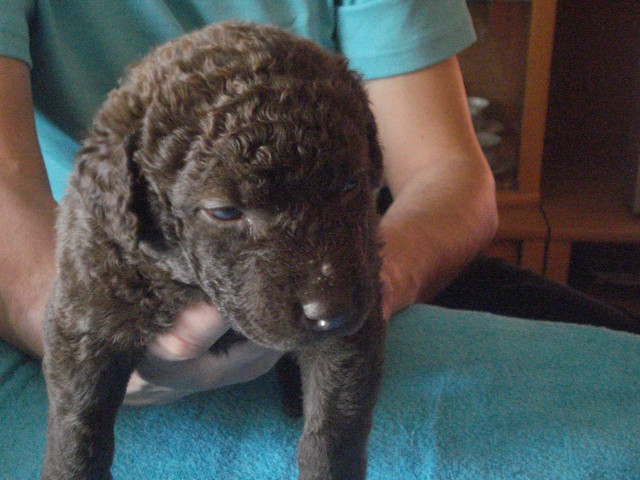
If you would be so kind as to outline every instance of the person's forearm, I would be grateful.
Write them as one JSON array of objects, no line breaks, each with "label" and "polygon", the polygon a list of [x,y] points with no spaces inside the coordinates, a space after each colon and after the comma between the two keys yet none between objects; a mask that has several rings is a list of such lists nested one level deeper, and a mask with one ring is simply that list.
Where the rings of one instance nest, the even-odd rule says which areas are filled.
[{"label": "person's forearm", "polygon": [[[385,244],[383,254],[394,260],[388,268],[390,274],[396,276],[396,280],[411,283],[398,291],[415,292],[420,301],[427,302],[454,280],[476,255],[490,243],[497,227],[497,219],[493,178],[488,170],[478,166],[478,162],[467,159],[448,159],[440,170],[437,165],[425,170],[404,185],[381,222],[381,233]],[[393,265],[410,270],[407,272],[393,272]],[[398,303],[413,303],[408,297]]]},{"label": "person's forearm", "polygon": [[52,197],[36,136],[31,97],[28,66],[20,61],[0,56],[0,321],[0,336],[16,346],[34,355],[42,355],[41,323],[44,307],[54,274],[54,222],[55,202]]},{"label": "person's forearm", "polygon": [[392,290],[393,311],[419,300],[426,302],[451,282],[492,238],[497,227],[497,215],[494,180],[474,133],[469,115],[464,87],[456,57],[452,57],[434,66],[409,74],[371,81],[368,87],[384,153],[386,181],[395,200],[381,221],[381,232],[384,243],[383,283]]},{"label": "person's forearm", "polygon": [[[3,226],[0,238],[0,336],[17,347],[33,355],[42,356],[41,322],[45,304],[54,274],[54,241],[53,228],[55,203],[46,190],[42,190],[39,182],[19,176],[13,176],[14,186],[6,186],[11,180],[4,174],[0,184],[0,217]],[[15,187],[19,182],[20,188]]]}]

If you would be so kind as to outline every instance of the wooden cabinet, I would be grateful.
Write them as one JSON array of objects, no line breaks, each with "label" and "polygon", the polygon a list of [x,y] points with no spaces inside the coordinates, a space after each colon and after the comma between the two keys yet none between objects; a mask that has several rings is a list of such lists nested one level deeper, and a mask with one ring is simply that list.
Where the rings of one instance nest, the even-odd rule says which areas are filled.
[{"label": "wooden cabinet", "polygon": [[553,58],[545,151],[542,167],[541,202],[550,227],[546,272],[549,277],[562,282],[567,280],[572,249],[577,243],[640,243],[640,217],[634,215],[631,208],[640,159],[640,8],[637,1],[607,2],[565,1],[559,3],[555,45]]},{"label": "wooden cabinet", "polygon": [[478,96],[489,101],[489,105],[484,111],[478,130],[479,136],[484,135],[483,124],[489,124],[489,134],[497,126],[499,143],[484,148],[497,180],[500,215],[499,235],[489,254],[496,255],[540,273],[544,273],[545,251],[548,239],[548,226],[540,209],[541,189],[541,172],[556,6],[555,0],[512,1],[507,0],[477,1],[468,1],[479,41],[459,56],[468,94],[472,100]]},{"label": "wooden cabinet", "polygon": [[640,19],[637,2],[583,2],[576,0],[470,1],[469,5],[479,37],[479,42],[459,56],[469,96],[489,99],[486,116],[502,126],[500,146],[486,149],[497,179],[500,226],[496,240],[489,252],[563,282],[567,280],[572,248],[578,242],[617,242],[640,243],[640,218],[631,214],[632,192],[637,177],[640,152]]}]

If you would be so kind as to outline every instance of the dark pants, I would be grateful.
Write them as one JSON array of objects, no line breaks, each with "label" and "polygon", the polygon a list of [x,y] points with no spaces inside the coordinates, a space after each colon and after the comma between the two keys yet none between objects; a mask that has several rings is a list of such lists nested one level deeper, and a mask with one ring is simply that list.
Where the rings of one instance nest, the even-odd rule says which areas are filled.
[{"label": "dark pants", "polygon": [[499,259],[479,257],[453,284],[434,299],[433,304],[449,308],[482,311],[514,317],[593,325],[640,334],[640,321],[624,311],[591,297],[576,290],[552,281],[530,271],[513,266]]}]

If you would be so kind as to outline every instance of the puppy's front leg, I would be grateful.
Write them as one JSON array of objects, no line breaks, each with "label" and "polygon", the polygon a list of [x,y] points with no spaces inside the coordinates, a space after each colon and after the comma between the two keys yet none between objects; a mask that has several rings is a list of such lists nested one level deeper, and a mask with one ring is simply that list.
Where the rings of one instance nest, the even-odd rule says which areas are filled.
[{"label": "puppy's front leg", "polygon": [[47,444],[42,474],[42,480],[105,480],[111,478],[110,470],[114,449],[114,424],[117,411],[123,400],[128,380],[141,354],[134,349],[124,350],[102,337],[98,331],[70,334],[55,321],[50,321],[46,330],[44,366],[49,402]]},{"label": "puppy's front leg", "polygon": [[299,480],[363,480],[366,474],[366,445],[371,426],[374,407],[381,378],[383,348],[385,327],[379,316],[369,321],[359,333],[351,337],[332,340],[307,350],[299,355],[303,386],[305,424],[298,451],[299,471]]}]

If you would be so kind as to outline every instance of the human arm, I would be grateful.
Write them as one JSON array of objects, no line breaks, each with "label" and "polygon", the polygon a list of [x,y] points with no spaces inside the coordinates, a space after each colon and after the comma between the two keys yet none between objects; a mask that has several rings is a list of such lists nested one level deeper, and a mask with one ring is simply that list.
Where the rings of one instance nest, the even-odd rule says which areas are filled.
[{"label": "human arm", "polygon": [[468,112],[464,87],[456,56],[416,72],[369,81],[368,89],[384,153],[385,179],[394,197],[393,203],[382,219],[380,235],[385,244],[383,250],[383,308],[385,317],[416,301],[428,301],[451,282],[462,270],[493,239],[497,226],[497,211],[493,176],[477,142]]},{"label": "human arm", "polygon": [[41,324],[47,296],[55,274],[54,259],[54,228],[55,202],[51,193],[36,134],[30,85],[28,65],[22,61],[0,56],[0,336],[19,348],[35,356],[42,356]]}]

